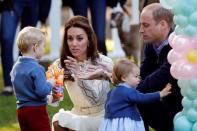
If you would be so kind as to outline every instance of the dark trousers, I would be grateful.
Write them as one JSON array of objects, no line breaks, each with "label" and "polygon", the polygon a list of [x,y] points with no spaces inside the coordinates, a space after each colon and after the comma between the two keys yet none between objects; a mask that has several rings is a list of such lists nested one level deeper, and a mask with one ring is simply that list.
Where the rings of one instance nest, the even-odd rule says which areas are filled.
[{"label": "dark trousers", "polygon": [[38,0],[13,0],[13,10],[11,11],[7,10],[2,12],[1,19],[0,34],[1,54],[2,65],[3,69],[3,73],[4,85],[7,86],[11,86],[10,73],[11,70],[13,65],[13,52],[14,40],[17,27],[20,20],[21,20],[21,28],[25,27],[26,26],[36,26],[38,19]]},{"label": "dark trousers", "polygon": [[150,126],[157,131],[173,131],[173,119],[175,114],[171,113],[173,112],[165,106],[162,102],[157,102],[159,103],[155,103],[146,105],[138,105],[138,108],[142,117],[143,118],[146,130],[146,131],[150,131],[148,129],[148,126]]},{"label": "dark trousers", "polygon": [[17,110],[17,115],[21,131],[51,131],[49,118],[48,115],[47,111],[46,110],[46,106],[33,106],[29,107],[24,107],[20,109]]}]

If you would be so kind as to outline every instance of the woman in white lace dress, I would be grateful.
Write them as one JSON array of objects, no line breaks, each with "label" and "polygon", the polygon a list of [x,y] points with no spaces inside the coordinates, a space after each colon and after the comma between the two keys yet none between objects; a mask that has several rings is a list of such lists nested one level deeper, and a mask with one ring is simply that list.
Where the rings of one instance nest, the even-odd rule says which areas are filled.
[{"label": "woman in white lace dress", "polygon": [[[65,86],[72,101],[74,106],[71,111],[67,111],[63,109],[60,109],[59,112],[54,115],[52,121],[54,130],[57,131],[73,130],[80,131],[97,131],[100,125],[100,123],[104,116],[104,106],[107,94],[109,90],[109,81],[104,79],[108,73],[102,68],[107,67],[108,71],[112,69],[113,63],[111,59],[105,56],[98,53],[97,48],[97,42],[95,34],[91,27],[87,18],[80,16],[74,16],[66,23],[65,27],[65,31],[64,40],[61,51],[61,55],[59,60],[55,61],[55,64],[60,68],[64,68],[65,72],[65,79],[64,77]],[[103,75],[101,75],[102,79],[92,80],[86,80],[78,79],[78,74],[82,75],[83,74],[85,75],[86,71],[91,69],[96,70],[104,73],[98,73]]]}]

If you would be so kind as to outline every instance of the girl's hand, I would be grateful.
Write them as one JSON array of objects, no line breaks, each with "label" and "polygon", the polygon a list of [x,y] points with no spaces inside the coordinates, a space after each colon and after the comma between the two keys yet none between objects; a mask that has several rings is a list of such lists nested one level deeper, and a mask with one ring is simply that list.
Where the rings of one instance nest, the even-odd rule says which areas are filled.
[{"label": "girl's hand", "polygon": [[168,83],[165,87],[160,93],[160,97],[162,98],[170,94],[172,92],[170,91],[171,89],[172,88],[170,83]]}]

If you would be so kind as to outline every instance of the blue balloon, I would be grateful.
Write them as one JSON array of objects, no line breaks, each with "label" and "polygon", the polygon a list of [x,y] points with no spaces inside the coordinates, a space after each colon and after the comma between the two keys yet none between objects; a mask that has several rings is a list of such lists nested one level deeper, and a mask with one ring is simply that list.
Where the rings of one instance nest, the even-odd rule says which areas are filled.
[{"label": "blue balloon", "polygon": [[197,91],[197,78],[194,78],[190,80],[190,87],[195,91]]},{"label": "blue balloon", "polygon": [[185,117],[187,116],[181,116],[177,118],[174,122],[174,130],[177,131],[191,131],[192,129],[192,123]]},{"label": "blue balloon", "polygon": [[176,25],[178,25],[183,28],[184,27],[188,25],[188,20],[187,16],[181,15],[175,15],[173,19],[173,20]]},{"label": "blue balloon", "polygon": [[192,128],[192,131],[197,131],[197,122],[195,122]]},{"label": "blue balloon", "polygon": [[188,80],[183,80],[179,79],[177,83],[180,88],[189,87],[190,82],[189,84],[190,81]]},{"label": "blue balloon", "polygon": [[186,35],[193,36],[197,34],[197,27],[190,25],[189,25],[184,28],[184,32]]},{"label": "blue balloon", "polygon": [[186,117],[187,115],[188,121],[189,119],[192,123],[193,122],[197,121],[197,112],[194,108],[190,108],[188,111]]},{"label": "blue balloon", "polygon": [[196,111],[197,109],[197,98],[193,100],[192,102],[192,106]]},{"label": "blue balloon", "polygon": [[190,87],[186,89],[186,96],[191,100],[195,99],[196,97],[197,99],[197,92],[193,91],[191,87]]},{"label": "blue balloon", "polygon": [[182,100],[182,104],[184,109],[188,109],[192,107],[192,101],[186,97],[185,96]]},{"label": "blue balloon", "polygon": [[184,115],[182,111],[180,112],[179,112],[174,116],[173,123],[175,123],[176,119]]},{"label": "blue balloon", "polygon": [[193,26],[197,26],[197,11],[193,12],[189,17],[189,24]]},{"label": "blue balloon", "polygon": [[175,33],[178,35],[184,35],[184,28],[179,25],[176,25],[175,29]]}]

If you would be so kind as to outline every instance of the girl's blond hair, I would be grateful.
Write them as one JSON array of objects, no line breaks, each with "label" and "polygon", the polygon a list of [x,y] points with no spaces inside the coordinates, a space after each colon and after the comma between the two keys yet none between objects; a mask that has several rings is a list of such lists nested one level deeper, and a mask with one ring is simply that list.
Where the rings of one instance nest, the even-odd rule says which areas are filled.
[{"label": "girl's blond hair", "polygon": [[27,53],[32,46],[36,44],[41,44],[44,40],[45,42],[45,33],[41,31],[41,30],[34,27],[32,27],[28,26],[28,27],[23,28],[19,33],[17,37],[17,44],[19,49],[21,53]]},{"label": "girl's blond hair", "polygon": [[123,76],[127,76],[128,74],[132,72],[137,68],[138,68],[136,64],[135,64],[129,60],[125,58],[124,59],[120,59],[116,61],[114,66],[113,68],[112,77],[112,81],[114,85],[116,85],[123,82],[122,79]]}]

